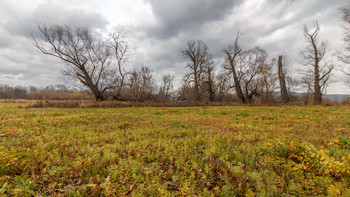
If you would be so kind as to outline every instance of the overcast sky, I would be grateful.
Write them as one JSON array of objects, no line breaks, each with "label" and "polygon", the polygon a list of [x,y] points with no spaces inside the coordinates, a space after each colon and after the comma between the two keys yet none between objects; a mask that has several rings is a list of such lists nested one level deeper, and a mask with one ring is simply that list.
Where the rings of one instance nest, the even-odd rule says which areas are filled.
[{"label": "overcast sky", "polygon": [[[99,32],[107,32],[116,25],[122,28],[127,35],[132,49],[132,61],[129,68],[137,68],[143,64],[149,66],[154,72],[155,81],[160,81],[163,74],[174,74],[178,83],[186,73],[185,62],[180,51],[186,48],[186,41],[200,39],[207,44],[217,64],[217,71],[221,70],[223,59],[223,49],[234,41],[234,37],[237,31],[242,32],[241,44],[244,50],[258,46],[266,50],[272,58],[284,53],[289,54],[291,61],[290,69],[297,78],[297,70],[300,65],[300,51],[305,48],[305,44],[302,31],[303,25],[310,25],[317,19],[321,27],[320,39],[329,41],[328,58],[332,58],[332,53],[343,48],[341,14],[338,8],[343,7],[349,4],[349,0],[186,0],[0,0],[0,84],[46,86],[52,84],[64,84],[64,80],[59,77],[62,63],[53,57],[43,55],[34,48],[30,34],[36,30],[36,22],[51,24],[82,26],[87,26]],[[337,62],[338,68],[331,79],[332,83],[329,87],[327,93],[350,93],[350,89],[344,85],[346,78],[339,70],[341,63]]]}]

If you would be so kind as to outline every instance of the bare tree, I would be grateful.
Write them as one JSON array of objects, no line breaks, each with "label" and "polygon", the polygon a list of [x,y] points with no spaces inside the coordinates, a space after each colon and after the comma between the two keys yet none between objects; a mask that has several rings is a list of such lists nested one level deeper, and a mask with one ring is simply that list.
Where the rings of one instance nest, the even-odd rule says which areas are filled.
[{"label": "bare tree", "polygon": [[116,67],[118,74],[118,80],[117,84],[116,93],[114,96],[115,99],[118,100],[122,99],[122,91],[125,85],[126,76],[131,73],[125,69],[126,65],[129,61],[130,58],[129,53],[129,45],[126,39],[126,38],[120,30],[116,29],[115,30],[115,31],[109,34],[109,38],[110,38],[108,42],[110,47],[112,48],[113,54],[116,60]]},{"label": "bare tree", "polygon": [[259,74],[263,71],[263,67],[266,63],[267,59],[267,55],[266,51],[260,48],[256,47],[255,48],[245,52],[241,53],[241,56],[239,65],[240,75],[241,81],[242,79],[241,85],[243,89],[246,102],[251,104],[253,100],[253,96],[259,96],[259,89],[261,84],[259,84]]},{"label": "bare tree", "polygon": [[187,42],[187,49],[181,51],[183,55],[190,62],[188,62],[186,67],[190,69],[190,72],[186,75],[184,80],[188,83],[193,83],[194,87],[195,100],[199,100],[201,99],[200,90],[202,84],[201,83],[203,75],[203,73],[206,67],[210,64],[212,64],[212,58],[208,51],[208,47],[207,46],[203,41],[199,40],[195,41],[193,40]]},{"label": "bare tree", "polygon": [[304,35],[306,39],[307,45],[306,49],[301,52],[301,55],[303,59],[301,63],[306,67],[299,72],[307,78],[313,78],[313,88],[314,104],[322,104],[322,93],[324,93],[328,84],[328,81],[331,75],[330,74],[334,67],[334,65],[324,60],[324,58],[327,51],[327,42],[323,41],[319,44],[319,36],[320,28],[317,20],[314,24],[314,29],[309,29],[305,24],[304,29]]},{"label": "bare tree", "polygon": [[[344,27],[344,37],[343,39],[346,44],[345,49],[339,52],[338,53],[338,60],[339,60],[346,64],[350,64],[350,4],[349,6],[341,8],[342,14],[343,14],[342,19],[344,23],[343,29]],[[344,73],[349,76],[350,76],[350,69],[344,69],[343,72]],[[349,83],[350,85],[350,80]]]},{"label": "bare tree", "polygon": [[344,24],[344,36],[343,40],[346,42],[346,46],[344,50],[341,52],[339,52],[338,59],[346,64],[350,64],[350,6],[346,7],[344,7],[339,10],[341,10],[343,15],[342,17]]},{"label": "bare tree", "polygon": [[313,94],[312,83],[313,85],[313,79],[311,75],[304,75],[301,79],[301,83],[303,88],[307,90],[306,91],[304,103],[306,106],[309,102],[310,94]]},{"label": "bare tree", "polygon": [[176,99],[181,101],[196,100],[197,96],[195,94],[194,87],[188,83],[184,81],[183,81],[181,85],[176,91]]},{"label": "bare tree", "polygon": [[204,68],[203,72],[202,83],[201,81],[203,87],[202,88],[202,92],[204,93],[203,98],[204,99],[211,101],[214,101],[215,97],[215,93],[217,89],[215,86],[214,78],[215,80],[214,72],[215,66],[213,61],[210,61]]},{"label": "bare tree", "polygon": [[168,74],[163,76],[163,83],[160,89],[160,93],[163,94],[165,99],[169,99],[172,91],[173,91],[174,85],[173,86],[173,81],[175,77],[175,76]]},{"label": "bare tree", "polygon": [[259,89],[261,84],[260,81],[259,74],[262,70],[262,65],[266,64],[267,54],[265,51],[257,47],[253,49],[246,51],[239,51],[242,50],[238,47],[234,47],[233,51],[237,51],[233,53],[226,52],[227,56],[226,57],[227,62],[224,66],[229,75],[233,75],[235,89],[238,100],[242,103],[251,103],[254,96],[259,96]]},{"label": "bare tree", "polygon": [[224,50],[224,51],[226,55],[225,60],[226,64],[224,65],[224,69],[228,71],[228,74],[233,76],[234,84],[235,89],[238,100],[242,103],[246,103],[246,100],[243,93],[241,86],[241,76],[239,76],[237,65],[238,60],[236,60],[240,57],[244,57],[240,54],[242,53],[242,48],[240,47],[238,42],[240,37],[240,36],[243,35],[238,32],[236,36],[234,44],[227,47],[229,48],[225,49]]},{"label": "bare tree", "polygon": [[58,26],[60,25],[50,26],[42,25],[38,24],[38,29],[42,37],[36,38],[32,35],[34,42],[34,46],[44,54],[53,56],[63,61],[66,65],[66,67],[63,71],[64,76],[74,80],[77,80],[91,91],[97,101],[102,101],[108,98],[110,95],[111,90],[115,89],[117,80],[115,67],[111,63],[111,53],[110,49],[105,41],[97,38],[86,28],[79,28],[81,27],[72,28],[68,26]]},{"label": "bare tree", "polygon": [[285,73],[283,58],[283,56],[279,56],[278,59],[278,74],[279,82],[280,86],[281,98],[282,103],[288,103],[289,101],[289,97],[287,89]]},{"label": "bare tree", "polygon": [[259,81],[258,88],[258,95],[263,102],[270,102],[274,101],[275,98],[274,93],[277,88],[277,86],[278,74],[275,73],[273,69],[273,65],[275,64],[275,59],[270,59],[266,56],[261,59],[261,61],[259,66],[258,81]]},{"label": "bare tree", "polygon": [[150,98],[154,90],[155,86],[152,79],[152,71],[146,66],[142,66],[140,70],[132,72],[129,81],[129,90],[131,99],[137,101],[141,101],[150,100]]},{"label": "bare tree", "polygon": [[220,74],[216,76],[216,81],[217,97],[218,101],[222,101],[225,100],[225,97],[228,96],[228,95],[230,91],[230,80],[229,76],[225,73],[220,73]]},{"label": "bare tree", "polygon": [[144,100],[150,100],[151,95],[153,94],[156,89],[156,84],[155,86],[154,82],[152,78],[153,76],[153,72],[149,67],[145,66],[142,66],[139,72],[139,75],[141,79],[141,86],[142,84],[141,92]]}]

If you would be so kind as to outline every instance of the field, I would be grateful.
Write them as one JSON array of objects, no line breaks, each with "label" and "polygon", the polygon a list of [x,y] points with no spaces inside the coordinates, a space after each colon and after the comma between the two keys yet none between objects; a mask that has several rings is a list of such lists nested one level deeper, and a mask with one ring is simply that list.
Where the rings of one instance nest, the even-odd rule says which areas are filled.
[{"label": "field", "polygon": [[301,106],[257,107],[242,106],[192,107],[89,108],[85,109],[79,108],[25,108],[29,104],[7,103],[0,103],[0,133],[7,135],[0,138],[0,195],[27,196],[168,196],[339,196],[350,196],[350,107]]}]

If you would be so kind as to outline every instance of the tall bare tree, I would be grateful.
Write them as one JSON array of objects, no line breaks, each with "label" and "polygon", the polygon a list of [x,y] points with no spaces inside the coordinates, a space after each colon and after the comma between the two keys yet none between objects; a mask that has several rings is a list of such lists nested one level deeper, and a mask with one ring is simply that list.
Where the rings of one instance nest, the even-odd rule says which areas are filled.
[{"label": "tall bare tree", "polygon": [[350,64],[350,4],[349,6],[341,8],[342,14],[343,14],[342,19],[344,23],[344,36],[343,40],[346,42],[346,46],[344,50],[341,52],[339,52],[339,54],[338,59],[343,62],[347,64]]},{"label": "tall bare tree", "polygon": [[201,89],[202,99],[206,100],[207,101],[214,101],[215,97],[216,88],[215,85],[216,85],[214,81],[215,77],[215,73],[214,72],[215,66],[213,61],[210,61],[203,69],[203,73],[201,79]]},{"label": "tall bare tree", "polygon": [[259,84],[260,78],[259,74],[263,71],[266,64],[267,58],[268,57],[266,51],[260,48],[256,47],[248,51],[241,53],[240,61],[239,64],[240,76],[245,99],[248,103],[252,103],[253,99],[253,96],[259,96],[260,82]]},{"label": "tall bare tree", "polygon": [[116,28],[115,27],[115,31],[109,34],[109,39],[108,43],[111,48],[113,52],[114,53],[112,53],[116,60],[116,67],[118,74],[118,80],[117,84],[116,93],[114,96],[115,99],[118,100],[122,99],[122,91],[125,85],[126,76],[132,73],[128,71],[125,69],[127,63],[128,63],[130,58],[129,53],[129,45],[126,39],[126,38],[122,32]]},{"label": "tall bare tree", "polygon": [[212,57],[209,53],[207,45],[202,41],[201,40],[197,40],[197,41],[192,40],[187,42],[187,49],[181,51],[185,59],[189,60],[186,67],[190,69],[190,72],[186,75],[184,80],[189,83],[193,83],[194,88],[195,100],[200,100],[201,98],[200,89],[202,85],[201,83],[202,81],[203,73],[205,69],[208,65],[212,64]]},{"label": "tall bare tree", "polygon": [[57,58],[64,62],[66,66],[63,72],[64,76],[71,79],[76,80],[89,89],[95,97],[96,101],[101,101],[107,99],[110,95],[111,90],[115,89],[117,80],[116,70],[111,61],[111,53],[110,48],[105,41],[96,37],[86,28],[63,26],[56,25],[50,26],[42,25],[38,24],[38,29],[42,36],[36,38],[32,35],[34,42],[34,46],[44,54],[52,56]]},{"label": "tall bare tree", "polygon": [[240,77],[238,72],[237,64],[238,60],[237,60],[242,52],[242,48],[240,47],[238,42],[240,37],[241,35],[243,35],[238,32],[236,36],[234,44],[227,47],[229,48],[225,49],[224,50],[224,51],[226,55],[225,59],[226,63],[224,66],[224,69],[228,71],[229,74],[232,74],[234,82],[234,85],[236,93],[238,100],[242,103],[246,103],[246,100],[243,93],[241,86],[241,75]]},{"label": "tall bare tree", "polygon": [[[342,19],[344,23],[343,27],[344,29],[344,37],[343,39],[346,44],[345,48],[342,51],[338,52],[338,59],[344,63],[346,64],[350,64],[350,5],[349,5],[346,7],[341,8],[342,14],[343,14]],[[349,76],[350,76],[350,69],[348,68],[349,69],[344,69],[343,72],[344,73]],[[350,79],[348,84],[350,85]]]},{"label": "tall bare tree", "polygon": [[303,58],[301,63],[306,67],[300,70],[301,74],[302,74],[307,78],[313,78],[313,89],[314,103],[320,105],[318,104],[322,104],[322,93],[326,91],[326,88],[328,84],[328,81],[331,75],[331,72],[335,66],[325,60],[325,55],[327,51],[327,42],[323,41],[320,43],[319,39],[319,35],[320,29],[318,22],[316,21],[313,25],[313,29],[309,29],[305,24],[304,29],[304,36],[306,39],[307,45],[305,49],[301,53],[302,58]]},{"label": "tall bare tree", "polygon": [[279,56],[278,59],[278,74],[279,82],[280,86],[281,98],[282,103],[288,103],[289,101],[289,97],[287,89],[285,73],[284,70],[285,72],[284,65],[285,67],[283,60],[283,56]]},{"label": "tall bare tree", "polygon": [[225,61],[226,59],[226,64],[223,65],[228,74],[233,76],[234,86],[236,91],[236,95],[238,99],[241,103],[251,103],[254,96],[259,96],[259,89],[261,84],[259,75],[263,70],[263,65],[266,64],[267,58],[267,53],[263,50],[257,47],[246,51],[244,51],[239,47],[238,42],[239,35],[238,33],[234,45],[228,47],[228,49],[224,50],[226,54]]}]

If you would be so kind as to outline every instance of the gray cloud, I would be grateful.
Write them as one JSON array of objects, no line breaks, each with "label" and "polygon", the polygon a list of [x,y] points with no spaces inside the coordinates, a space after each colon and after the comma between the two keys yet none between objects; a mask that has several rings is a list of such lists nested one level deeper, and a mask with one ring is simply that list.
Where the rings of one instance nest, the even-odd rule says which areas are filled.
[{"label": "gray cloud", "polygon": [[155,28],[153,32],[157,36],[163,38],[168,38],[180,34],[184,31],[194,31],[199,30],[202,25],[208,22],[219,20],[224,17],[228,15],[232,9],[240,1],[224,0],[219,1],[215,0],[209,0],[205,1],[199,0],[179,0],[175,1],[171,0],[149,0],[157,23]]},{"label": "gray cloud", "polygon": [[[216,61],[218,72],[224,59],[223,49],[233,42],[234,37],[238,29],[244,34],[240,41],[243,48],[247,49],[258,46],[266,50],[272,58],[284,52],[291,57],[291,69],[294,76],[298,75],[296,70],[300,67],[300,52],[305,46],[302,30],[304,24],[310,25],[314,20],[318,20],[321,26],[321,40],[328,40],[330,45],[330,59],[333,52],[343,47],[341,25],[339,8],[348,4],[348,0],[331,1],[327,0],[244,0],[235,1],[231,0],[190,0],[136,0],[126,6],[130,10],[122,13],[130,15],[118,17],[121,12],[116,12],[98,9],[100,1],[94,0],[36,0],[42,2],[35,5],[29,4],[27,10],[23,2],[18,2],[21,8],[16,7],[14,1],[4,0],[0,4],[0,83],[20,83],[48,84],[57,82],[63,63],[53,58],[43,55],[36,51],[30,38],[30,33],[36,30],[36,22],[55,24],[79,26],[87,26],[100,32],[106,32],[109,25],[123,23],[117,20],[121,18],[127,20],[123,24],[133,48],[132,61],[129,66],[130,70],[143,64],[150,67],[154,72],[155,81],[160,81],[163,74],[171,73],[175,75],[178,85],[186,72],[185,61],[180,50],[185,49],[187,41],[200,39],[207,43],[209,49]],[[334,85],[331,85],[328,92],[348,92],[344,85],[339,85],[346,77],[337,69],[334,73]],[[121,5],[116,10],[121,10],[124,6],[123,2],[118,2],[115,6]]]},{"label": "gray cloud", "polygon": [[4,9],[5,16],[0,21],[0,83],[16,85],[18,84],[27,85],[31,84],[39,86],[44,86],[50,84],[55,84],[64,82],[60,78],[60,71],[63,67],[63,63],[55,58],[44,55],[38,52],[32,44],[32,40],[30,34],[33,32],[36,36],[37,23],[66,25],[77,26],[85,26],[94,30],[105,29],[108,23],[104,16],[90,9],[82,8],[82,3],[86,4],[90,1],[71,1],[63,0],[59,2],[55,1],[44,1],[33,8],[27,11],[16,6],[13,2],[5,1],[0,3],[0,7]]},{"label": "gray cloud", "polygon": [[36,23],[49,24],[66,25],[88,27],[92,29],[104,29],[108,25],[108,21],[100,14],[96,12],[91,11],[73,7],[68,7],[68,8],[57,2],[51,1],[47,1],[37,6],[33,11],[28,14],[24,16],[19,15],[8,21],[6,27],[8,31],[14,34],[24,36],[30,36],[30,32],[34,32],[36,29]]},{"label": "gray cloud", "polygon": [[[246,49],[258,46],[264,49],[273,57],[285,53],[291,57],[291,71],[298,77],[297,70],[300,66],[299,62],[300,58],[299,53],[305,46],[302,29],[305,24],[310,25],[313,21],[318,20],[321,26],[321,40],[328,40],[330,43],[330,48],[329,57],[331,58],[333,51],[342,46],[342,32],[340,18],[341,14],[338,9],[348,3],[346,0],[337,1],[319,0],[301,1],[303,0],[275,0],[261,1],[257,0],[241,1],[194,1],[155,1],[150,0],[149,2],[153,11],[156,23],[152,26],[145,27],[141,26],[137,27],[134,31],[147,33],[139,34],[139,41],[144,40],[141,42],[135,42],[140,48],[137,53],[144,54],[138,58],[138,62],[148,62],[156,71],[166,72],[170,70],[177,75],[177,80],[180,81],[185,73],[185,62],[179,50],[186,48],[186,41],[194,39],[201,39],[207,43],[212,54],[217,61],[217,70],[219,70],[224,58],[223,48],[232,43],[235,35],[238,30],[244,34],[241,40],[241,45]],[[334,76],[343,75],[335,70]],[[156,43],[153,46],[149,43]]]}]

